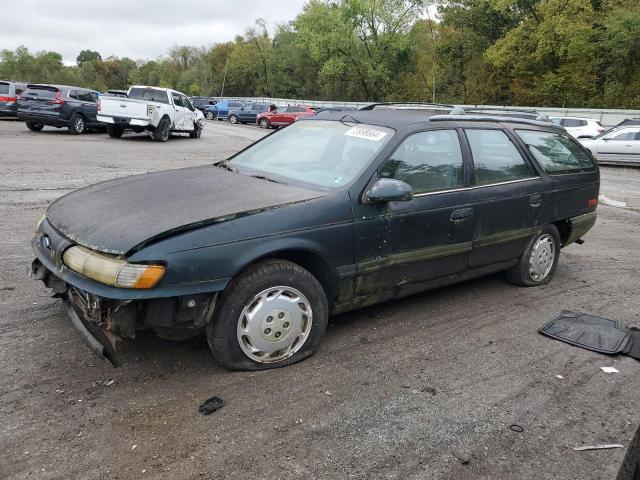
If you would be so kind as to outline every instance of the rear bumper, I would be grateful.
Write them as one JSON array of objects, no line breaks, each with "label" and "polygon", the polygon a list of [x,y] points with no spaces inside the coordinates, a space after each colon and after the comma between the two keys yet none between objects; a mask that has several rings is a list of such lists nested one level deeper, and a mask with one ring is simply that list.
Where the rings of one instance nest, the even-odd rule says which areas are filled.
[{"label": "rear bumper", "polygon": [[117,125],[123,128],[136,127],[148,127],[152,125],[149,119],[138,118],[118,117],[111,116],[105,115],[97,115],[97,120],[103,123]]},{"label": "rear bumper", "polygon": [[590,230],[595,224],[597,217],[597,213],[594,209],[594,211],[583,214],[569,219],[570,229],[569,237],[565,243],[565,246],[570,244],[578,240]]},{"label": "rear bumper", "polygon": [[69,125],[69,120],[63,119],[59,117],[55,116],[35,114],[31,114],[18,111],[17,117],[21,120],[31,122],[52,126],[60,127],[64,127]]},{"label": "rear bumper", "polygon": [[0,117],[5,118],[16,118],[18,110],[17,103],[12,104],[8,104],[4,102],[0,103]]}]

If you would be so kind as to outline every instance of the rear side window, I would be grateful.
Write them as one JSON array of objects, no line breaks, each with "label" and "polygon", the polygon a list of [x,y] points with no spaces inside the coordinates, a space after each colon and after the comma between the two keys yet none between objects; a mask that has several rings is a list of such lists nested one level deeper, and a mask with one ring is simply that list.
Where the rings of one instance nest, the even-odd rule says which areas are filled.
[{"label": "rear side window", "polygon": [[79,92],[77,98],[82,101],[89,102],[96,102],[96,100],[91,92],[85,92],[87,91],[83,92]]},{"label": "rear side window", "polygon": [[619,133],[610,135],[606,137],[607,140],[614,141],[628,141],[637,139],[637,135],[640,130],[638,129],[626,129]]},{"label": "rear side window", "polygon": [[583,120],[575,119],[564,119],[561,124],[565,127],[582,127],[587,125],[587,121]]},{"label": "rear side window", "polygon": [[10,90],[10,84],[4,82],[0,82],[0,95],[8,95]]},{"label": "rear side window", "polygon": [[68,96],[69,98],[76,99],[78,98],[77,91],[75,90],[71,90],[70,92],[69,90]]},{"label": "rear side window", "polygon": [[229,105],[229,107],[234,108],[239,108],[243,107],[243,104],[239,102],[230,102]]},{"label": "rear side window", "polygon": [[464,186],[464,169],[459,139],[456,130],[438,130],[413,134],[404,140],[381,169],[380,176],[386,178],[392,178],[403,181],[412,186],[416,194],[454,189]]},{"label": "rear side window", "polygon": [[169,99],[166,91],[150,88],[132,88],[129,93],[129,98],[140,100],[144,100],[157,102],[162,103],[169,104]]},{"label": "rear side window", "polygon": [[595,166],[590,158],[572,139],[567,136],[556,133],[524,130],[517,130],[516,132],[527,146],[529,150],[546,172],[552,175],[556,174],[575,173],[594,170]]},{"label": "rear side window", "polygon": [[487,185],[529,178],[533,175],[515,146],[504,132],[500,130],[467,129],[465,132],[470,145],[474,163],[476,185]]}]

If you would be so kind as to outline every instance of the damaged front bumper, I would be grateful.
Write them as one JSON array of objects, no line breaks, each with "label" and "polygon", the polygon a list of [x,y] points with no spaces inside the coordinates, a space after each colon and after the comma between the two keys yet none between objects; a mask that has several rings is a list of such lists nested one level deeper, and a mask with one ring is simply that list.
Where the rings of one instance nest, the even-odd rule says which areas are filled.
[{"label": "damaged front bumper", "polygon": [[212,318],[218,293],[193,294],[184,296],[140,299],[114,299],[100,296],[67,283],[49,270],[39,259],[34,259],[31,269],[32,278],[43,281],[46,287],[51,289],[54,297],[61,298],[72,325],[92,351],[101,358],[115,367],[121,365],[116,352],[118,342],[124,339],[135,339],[137,330],[152,328],[163,338],[176,339],[187,338],[200,333],[202,329]]}]

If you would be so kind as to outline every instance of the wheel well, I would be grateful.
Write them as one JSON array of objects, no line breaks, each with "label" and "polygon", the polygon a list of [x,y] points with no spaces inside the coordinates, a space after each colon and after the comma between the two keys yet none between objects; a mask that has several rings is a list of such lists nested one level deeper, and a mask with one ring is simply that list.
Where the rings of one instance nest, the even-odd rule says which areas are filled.
[{"label": "wheel well", "polygon": [[569,238],[571,232],[571,228],[569,222],[566,220],[562,220],[560,221],[554,222],[554,224],[557,228],[559,232],[561,241],[563,245],[564,245]]},{"label": "wheel well", "polygon": [[329,304],[333,304],[338,293],[338,280],[336,272],[327,261],[321,255],[305,250],[285,250],[272,253],[261,258],[260,260],[271,259],[277,259],[286,260],[297,264],[309,271],[319,282],[323,288],[327,297]]}]

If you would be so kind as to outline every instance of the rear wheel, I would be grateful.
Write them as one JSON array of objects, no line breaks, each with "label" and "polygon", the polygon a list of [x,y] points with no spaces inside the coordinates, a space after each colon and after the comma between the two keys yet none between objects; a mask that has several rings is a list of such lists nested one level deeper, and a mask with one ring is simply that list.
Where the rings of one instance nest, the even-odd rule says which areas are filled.
[{"label": "rear wheel", "polygon": [[123,132],[123,128],[119,126],[108,124],[107,127],[107,134],[112,138],[119,138],[122,136]]},{"label": "rear wheel", "polygon": [[561,242],[559,232],[555,225],[548,225],[542,229],[539,233],[534,236],[525,249],[517,264],[507,271],[507,279],[514,284],[527,287],[542,285],[548,283],[552,278],[557,267],[560,251]]},{"label": "rear wheel", "polygon": [[328,308],[325,294],[318,280],[309,272],[295,263],[281,260],[268,260],[250,267],[232,281],[219,298],[214,319],[207,326],[207,340],[216,360],[222,367],[233,370],[260,370],[290,365],[310,356],[321,341],[327,326]]},{"label": "rear wheel", "polygon": [[269,128],[270,124],[269,120],[266,118],[262,118],[259,123],[259,126],[264,129],[265,129]]},{"label": "rear wheel", "polygon": [[68,127],[69,132],[76,135],[85,133],[87,128],[85,118],[80,113],[75,113],[71,118],[70,123]]},{"label": "rear wheel", "polygon": [[168,117],[163,117],[153,132],[153,137],[154,141],[159,142],[167,142],[170,136],[171,123]]},{"label": "rear wheel", "polygon": [[31,131],[38,132],[42,130],[44,126],[43,124],[32,122],[26,122],[26,124],[27,128]]},{"label": "rear wheel", "polygon": [[228,117],[228,121],[232,124],[237,124],[238,122],[238,117],[235,115],[231,115]]}]

